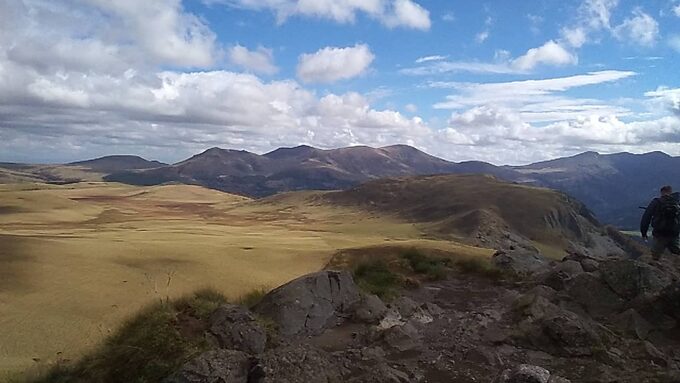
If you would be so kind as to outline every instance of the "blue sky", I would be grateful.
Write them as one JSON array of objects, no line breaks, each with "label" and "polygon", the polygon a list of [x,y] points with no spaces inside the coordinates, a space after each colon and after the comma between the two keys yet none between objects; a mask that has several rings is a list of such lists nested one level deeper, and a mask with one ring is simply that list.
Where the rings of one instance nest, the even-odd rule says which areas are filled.
[{"label": "blue sky", "polygon": [[64,1],[24,0],[0,3],[0,161],[61,162],[114,153],[130,153],[172,162],[213,146],[244,149],[262,153],[280,146],[307,144],[325,148],[355,145],[381,146],[403,142],[451,160],[483,160],[499,164],[519,164],[591,150],[605,152],[662,150],[680,156],[680,76],[676,68],[680,54],[680,0],[633,1],[627,0],[517,1],[331,0],[150,0],[145,2],[90,0]]}]

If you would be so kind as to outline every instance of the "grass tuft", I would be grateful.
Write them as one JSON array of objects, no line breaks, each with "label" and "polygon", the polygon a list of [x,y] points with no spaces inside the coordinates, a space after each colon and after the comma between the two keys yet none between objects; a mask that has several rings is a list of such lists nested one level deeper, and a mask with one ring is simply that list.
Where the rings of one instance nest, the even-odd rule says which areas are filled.
[{"label": "grass tuft", "polygon": [[458,270],[463,273],[474,274],[496,280],[503,278],[503,272],[492,264],[486,259],[468,257],[456,260],[455,264]]},{"label": "grass tuft", "polygon": [[406,259],[411,269],[417,274],[425,274],[429,280],[440,280],[446,278],[447,270],[451,264],[451,260],[446,258],[430,257],[414,248],[406,251],[402,254],[402,258]]},{"label": "grass tuft", "polygon": [[189,322],[194,329],[206,325],[209,315],[218,307],[227,301],[223,295],[211,290],[202,290],[192,295],[173,301],[151,305],[129,320],[95,352],[71,366],[63,365],[56,366],[42,378],[32,381],[36,383],[77,383],[84,382],[136,383],[158,382],[175,371],[183,364],[209,348],[202,331],[193,331],[182,328]]},{"label": "grass tuft", "polygon": [[401,278],[390,270],[385,262],[380,260],[376,260],[359,264],[354,271],[354,278],[359,287],[363,290],[369,293],[374,294],[382,298],[388,299],[395,296],[397,288],[401,285]]},{"label": "grass tuft", "polygon": [[259,303],[262,299],[271,289],[264,287],[260,287],[255,289],[254,289],[242,296],[237,299],[236,303],[243,306],[248,308],[252,308]]}]

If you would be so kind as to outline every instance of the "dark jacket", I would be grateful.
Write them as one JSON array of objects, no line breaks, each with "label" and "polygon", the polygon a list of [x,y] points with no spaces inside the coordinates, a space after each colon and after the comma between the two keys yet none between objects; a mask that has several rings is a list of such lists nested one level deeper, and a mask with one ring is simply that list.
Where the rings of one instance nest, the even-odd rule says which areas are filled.
[{"label": "dark jacket", "polygon": [[[649,204],[645,211],[641,220],[640,229],[641,233],[643,237],[647,236],[648,230],[651,223],[655,214],[656,214],[661,203],[661,198],[665,197],[657,197],[652,200]],[[659,233],[655,227],[653,230],[653,236],[659,237],[677,236],[679,233]],[[668,197],[680,202],[680,191],[672,194]]]}]

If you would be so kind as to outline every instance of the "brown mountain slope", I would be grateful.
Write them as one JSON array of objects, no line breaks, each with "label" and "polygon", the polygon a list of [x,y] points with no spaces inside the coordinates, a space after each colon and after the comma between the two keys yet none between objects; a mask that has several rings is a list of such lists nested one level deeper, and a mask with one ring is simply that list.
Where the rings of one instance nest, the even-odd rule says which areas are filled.
[{"label": "brown mountain slope", "polygon": [[421,225],[426,232],[436,237],[460,240],[477,245],[510,250],[520,248],[543,252],[547,255],[556,257],[572,251],[595,252],[600,255],[619,254],[623,251],[605,232],[603,228],[583,204],[560,193],[552,190],[502,182],[490,176],[466,175],[440,175],[377,180],[366,183],[346,191],[327,193],[321,197],[327,203],[346,206],[355,206],[386,214],[394,214],[406,220]]},{"label": "brown mountain slope", "polygon": [[518,176],[513,170],[499,168],[483,163],[469,163],[457,164],[432,156],[410,146],[398,145],[376,148],[361,146],[324,150],[303,145],[291,148],[281,148],[262,155],[242,151],[213,148],[176,164],[155,169],[126,171],[109,175],[104,179],[138,185],[152,185],[168,182],[179,182],[200,185],[224,191],[258,197],[267,196],[286,191],[305,190],[330,190],[347,188],[369,180],[386,177],[431,174],[462,173],[496,170],[506,178]]}]

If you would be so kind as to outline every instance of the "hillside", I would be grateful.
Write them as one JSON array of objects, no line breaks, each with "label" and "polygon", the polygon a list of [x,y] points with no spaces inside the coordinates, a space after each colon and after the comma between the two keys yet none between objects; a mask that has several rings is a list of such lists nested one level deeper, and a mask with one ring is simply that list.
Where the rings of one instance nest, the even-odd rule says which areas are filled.
[{"label": "hillside", "polygon": [[372,181],[345,191],[327,193],[323,197],[324,201],[340,206],[356,206],[384,214],[393,214],[409,221],[422,225],[427,232],[440,238],[458,240],[468,243],[505,250],[524,249],[543,252],[550,256],[561,257],[568,251],[595,252],[602,254],[621,254],[621,249],[603,233],[603,229],[590,211],[581,203],[561,193],[552,190],[502,182],[490,176],[466,175],[440,175],[434,176],[410,177]]},{"label": "hillside", "polygon": [[156,161],[150,161],[138,156],[128,155],[111,155],[89,160],[74,162],[67,164],[69,166],[75,166],[84,168],[101,173],[112,173],[121,171],[154,168],[167,165],[167,164]]},{"label": "hillside", "polygon": [[636,229],[642,213],[638,207],[647,205],[650,199],[658,195],[659,188],[666,184],[675,184],[675,188],[680,188],[680,157],[673,157],[661,152],[654,152],[643,154],[622,153],[607,155],[603,155],[593,152],[586,152],[576,156],[512,168],[537,184],[563,191],[585,203],[603,221],[623,228]]}]

